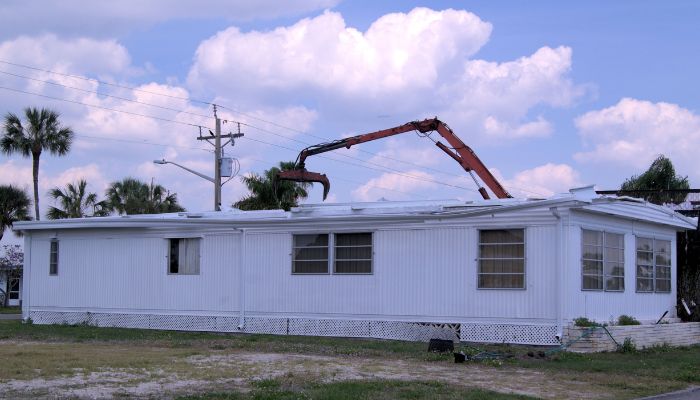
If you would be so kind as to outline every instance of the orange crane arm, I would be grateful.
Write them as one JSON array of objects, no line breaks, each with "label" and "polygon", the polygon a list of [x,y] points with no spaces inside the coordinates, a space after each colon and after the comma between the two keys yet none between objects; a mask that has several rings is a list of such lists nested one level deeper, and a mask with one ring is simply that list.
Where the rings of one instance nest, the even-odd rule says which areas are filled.
[{"label": "orange crane arm", "polygon": [[450,147],[438,141],[434,143],[461,165],[463,169],[469,173],[477,184],[478,190],[484,199],[490,199],[486,189],[479,185],[472,172],[476,173],[498,198],[508,198],[512,197],[491,173],[476,155],[473,150],[458,138],[448,125],[436,118],[419,121],[413,121],[400,126],[337,140],[308,147],[300,152],[293,170],[281,171],[278,175],[278,179],[302,182],[315,182],[322,183],[324,187],[324,201],[330,189],[330,183],[325,175],[314,172],[307,171],[305,167],[306,157],[342,148],[349,148],[355,145],[404,133],[414,131],[425,133],[436,131],[449,143]]}]

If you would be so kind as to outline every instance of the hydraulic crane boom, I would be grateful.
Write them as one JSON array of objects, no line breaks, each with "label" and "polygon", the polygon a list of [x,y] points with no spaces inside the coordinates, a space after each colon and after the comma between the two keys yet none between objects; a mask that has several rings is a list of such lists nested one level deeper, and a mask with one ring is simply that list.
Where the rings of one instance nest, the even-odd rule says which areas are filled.
[{"label": "hydraulic crane boom", "polygon": [[450,147],[438,141],[434,142],[437,146],[461,165],[463,169],[469,173],[477,184],[478,190],[484,199],[490,198],[485,188],[478,183],[472,172],[476,173],[498,198],[508,198],[512,197],[490,172],[476,155],[473,150],[458,138],[448,125],[436,118],[419,121],[413,121],[400,126],[320,144],[308,147],[300,152],[293,170],[281,171],[278,175],[278,179],[302,182],[317,182],[322,184],[324,188],[323,200],[325,200],[330,189],[330,183],[326,175],[306,170],[305,165],[306,157],[342,148],[349,148],[355,145],[404,133],[414,131],[425,133],[436,131],[445,139]]}]

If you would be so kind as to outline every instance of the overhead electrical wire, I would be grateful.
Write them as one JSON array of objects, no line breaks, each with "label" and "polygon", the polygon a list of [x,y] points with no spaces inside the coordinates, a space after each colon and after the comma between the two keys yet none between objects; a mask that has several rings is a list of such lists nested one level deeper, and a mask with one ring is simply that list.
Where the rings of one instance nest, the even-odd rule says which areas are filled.
[{"label": "overhead electrical wire", "polygon": [[[77,75],[69,74],[7,61],[0,59],[0,63],[63,76],[102,84],[154,95],[189,101],[209,105],[215,105],[215,103],[191,98],[144,90],[131,86],[113,83]],[[0,71],[1,73],[21,78],[45,83],[66,88],[100,95],[185,114],[206,118],[211,118],[205,115],[158,105],[91,90],[84,89],[45,80],[25,76],[5,71]],[[201,128],[205,126],[127,111],[66,99],[0,86],[0,89],[8,90],[86,106],[169,122],[177,123]],[[392,172],[411,179],[421,180],[464,190],[473,190],[464,187],[430,179],[414,176],[389,167],[366,160],[340,153],[337,155],[383,168]],[[331,140],[326,138],[280,124],[242,112],[234,108],[216,103],[217,107],[232,111],[246,117],[258,120],[280,128],[303,134],[323,140]],[[463,177],[457,174],[425,166],[388,156],[375,153],[359,148],[358,151],[377,157],[418,167],[442,174],[458,177]],[[312,144],[287,136],[277,133],[246,123],[235,121],[230,121],[270,134],[303,144],[308,146]],[[543,194],[529,190],[509,185],[516,189],[538,195]],[[378,169],[351,163],[347,163],[370,169]],[[328,157],[321,157],[339,162],[343,161]]]}]

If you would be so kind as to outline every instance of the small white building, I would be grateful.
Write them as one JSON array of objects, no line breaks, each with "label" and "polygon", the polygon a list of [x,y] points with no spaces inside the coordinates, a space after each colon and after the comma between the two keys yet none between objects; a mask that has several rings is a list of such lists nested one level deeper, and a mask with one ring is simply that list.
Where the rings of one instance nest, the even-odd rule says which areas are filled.
[{"label": "small white building", "polygon": [[412,340],[455,336],[464,341],[557,344],[565,326],[578,316],[605,322],[625,313],[643,322],[654,322],[668,310],[667,319],[676,317],[676,232],[695,228],[698,221],[633,198],[597,197],[590,186],[548,199],[531,200],[515,199],[479,201],[398,202],[304,205],[291,210],[143,215],[15,223],[15,228],[25,233],[23,316],[41,324],[86,322],[93,325],[161,329],[388,338]]}]

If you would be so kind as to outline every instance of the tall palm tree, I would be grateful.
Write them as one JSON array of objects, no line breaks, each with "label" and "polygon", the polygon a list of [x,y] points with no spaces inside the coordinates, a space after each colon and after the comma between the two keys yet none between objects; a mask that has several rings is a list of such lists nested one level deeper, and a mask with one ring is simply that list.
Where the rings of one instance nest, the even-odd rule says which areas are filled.
[{"label": "tall palm tree", "polygon": [[88,192],[86,189],[87,183],[84,179],[80,179],[76,184],[68,183],[63,191],[61,188],[56,187],[50,190],[49,194],[54,200],[58,200],[62,208],[50,207],[46,215],[48,219],[83,218],[83,217],[104,216],[109,214],[106,201],[98,201],[97,194]]},{"label": "tall palm tree", "polygon": [[107,190],[106,195],[109,209],[118,213],[130,215],[137,214],[153,214],[186,211],[183,207],[178,204],[177,199],[177,195],[168,191],[161,185],[152,183],[148,184],[134,178],[127,177],[121,181],[113,182]]},{"label": "tall palm tree", "polygon": [[298,205],[298,201],[308,196],[307,188],[313,184],[310,183],[276,180],[277,173],[281,170],[290,170],[294,168],[295,162],[280,162],[278,167],[273,167],[265,171],[262,176],[255,174],[243,177],[241,179],[251,193],[232,205],[235,207],[244,210],[283,209],[287,211]]},{"label": "tall palm tree", "polygon": [[11,185],[0,185],[0,240],[2,239],[5,229],[12,226],[14,222],[27,220],[31,219],[29,209],[31,205],[31,201],[25,191]]},{"label": "tall palm tree", "polygon": [[38,178],[40,156],[45,149],[51,154],[61,156],[66,154],[70,149],[74,135],[70,127],[61,127],[59,120],[59,113],[45,108],[40,109],[29,107],[24,109],[25,121],[24,125],[19,117],[12,113],[6,113],[4,123],[4,134],[0,142],[1,151],[7,155],[18,153],[25,157],[32,157],[33,165],[34,203],[36,220],[40,220],[39,205]]}]

